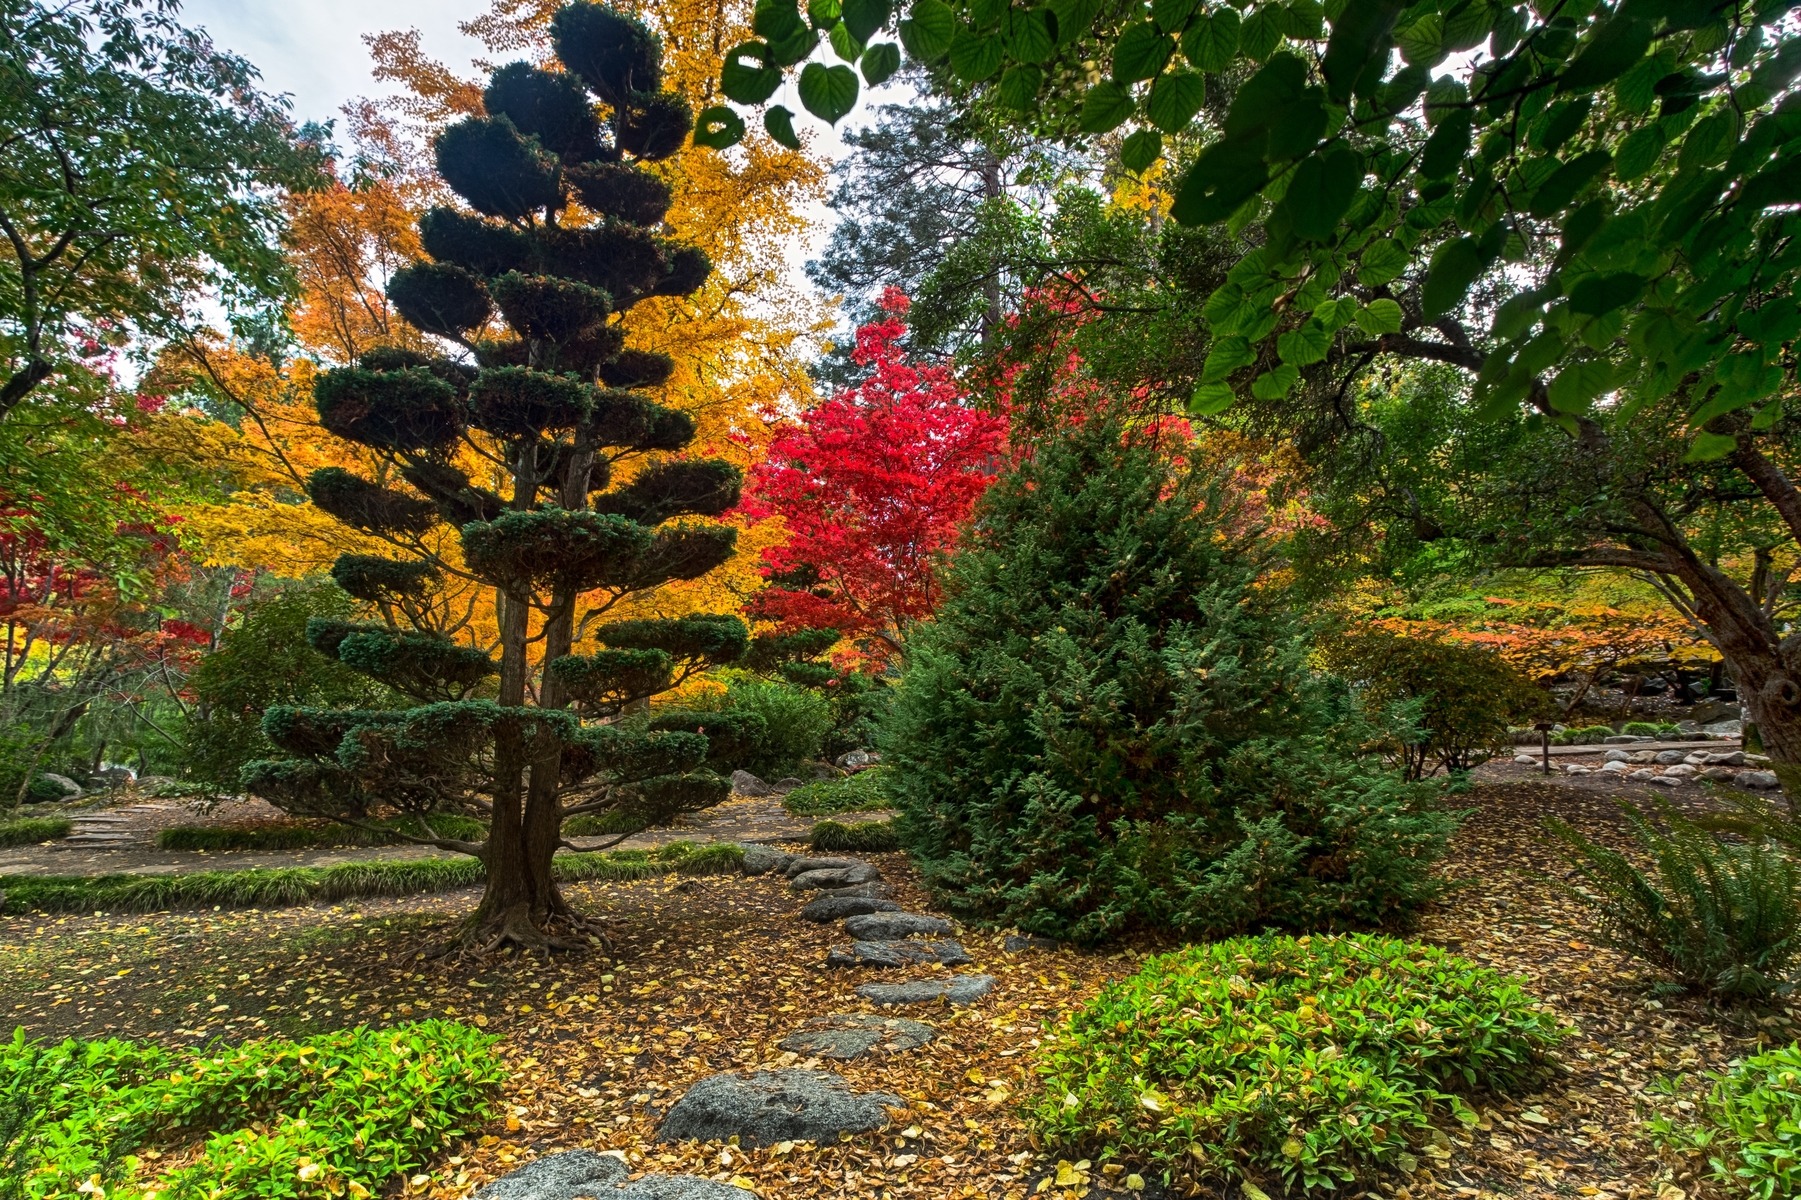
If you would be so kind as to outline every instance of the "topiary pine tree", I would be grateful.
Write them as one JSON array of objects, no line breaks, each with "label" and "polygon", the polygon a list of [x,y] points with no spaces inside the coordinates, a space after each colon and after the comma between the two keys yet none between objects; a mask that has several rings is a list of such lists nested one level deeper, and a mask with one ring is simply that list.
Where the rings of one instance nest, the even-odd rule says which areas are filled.
[{"label": "topiary pine tree", "polygon": [[[711,272],[704,253],[659,234],[671,190],[647,165],[675,155],[693,126],[686,100],[661,88],[661,41],[639,21],[593,2],[565,4],[551,23],[560,70],[515,63],[495,71],[484,94],[485,112],[447,127],[434,146],[439,175],[467,207],[433,207],[419,223],[428,260],[396,273],[388,294],[406,320],[461,349],[454,357],[381,349],[319,378],[314,397],[325,428],[375,451],[382,468],[373,481],[333,467],[310,477],[312,502],[346,524],[387,540],[401,557],[344,556],[331,572],[339,585],[380,612],[382,622],[314,621],[307,631],[312,647],[422,702],[394,712],[271,709],[264,729],[288,758],[250,764],[245,784],[287,810],[357,822],[379,807],[419,816],[418,840],[476,855],[486,864],[486,890],[464,944],[542,949],[585,942],[586,923],[569,909],[551,873],[564,817],[602,811],[641,829],[723,800],[729,785],[703,766],[710,747],[703,733],[645,728],[620,716],[701,669],[737,660],[747,648],[746,627],[734,616],[596,624],[621,597],[705,574],[733,553],[735,530],[686,518],[716,516],[738,503],[741,476],[729,463],[671,458],[695,436],[693,420],[646,397],[671,375],[669,357],[627,348],[619,318],[642,298],[692,294]],[[499,657],[454,642],[431,602],[434,584],[454,572],[495,589]],[[435,836],[429,814],[459,808],[486,814],[491,827],[483,844]],[[621,486],[620,466],[657,455]]]}]

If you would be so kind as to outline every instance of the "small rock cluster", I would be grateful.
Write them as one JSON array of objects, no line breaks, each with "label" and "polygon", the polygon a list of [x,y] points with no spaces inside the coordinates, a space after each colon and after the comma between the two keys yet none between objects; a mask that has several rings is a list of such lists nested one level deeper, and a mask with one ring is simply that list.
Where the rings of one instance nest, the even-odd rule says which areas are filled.
[{"label": "small rock cluster", "polygon": [[[1726,783],[1745,788],[1767,790],[1779,787],[1778,777],[1766,768],[1770,761],[1767,757],[1738,750],[1709,751],[1705,750],[1651,749],[1632,751],[1617,746],[1604,751],[1599,768],[1579,763],[1562,765],[1559,769],[1569,776],[1609,774],[1663,788],[1676,788],[1695,781]],[[1540,765],[1539,757],[1521,753],[1514,760],[1523,765]]]}]

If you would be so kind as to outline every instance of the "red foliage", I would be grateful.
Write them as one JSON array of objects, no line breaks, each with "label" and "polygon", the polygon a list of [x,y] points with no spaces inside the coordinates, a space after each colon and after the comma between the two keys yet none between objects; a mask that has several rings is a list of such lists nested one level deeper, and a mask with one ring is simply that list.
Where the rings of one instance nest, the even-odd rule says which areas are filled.
[{"label": "red foliage", "polygon": [[857,330],[853,360],[873,369],[867,380],[805,413],[799,425],[782,431],[769,446],[767,460],[753,469],[744,510],[755,519],[778,514],[785,521],[787,541],[764,551],[764,574],[775,584],[756,599],[752,612],[785,628],[837,628],[881,659],[897,648],[900,628],[931,613],[938,599],[935,559],[956,540],[957,532],[1003,464],[1007,419],[969,407],[946,366],[912,364],[902,346],[908,298],[893,288],[882,299],[883,318]]}]

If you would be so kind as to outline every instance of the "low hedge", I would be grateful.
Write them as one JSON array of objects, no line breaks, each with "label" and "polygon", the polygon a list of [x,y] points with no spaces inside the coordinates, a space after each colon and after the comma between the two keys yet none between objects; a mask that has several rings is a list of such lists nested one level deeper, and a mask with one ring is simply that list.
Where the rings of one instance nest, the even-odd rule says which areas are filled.
[{"label": "low hedge", "polygon": [[893,802],[886,789],[886,770],[878,765],[847,776],[805,784],[784,795],[783,806],[790,814],[805,817],[824,817],[846,812],[891,810]]},{"label": "low hedge", "polygon": [[[432,1020],[377,1031],[363,1028],[318,1035],[302,1043],[270,1040],[184,1051],[117,1039],[49,1045],[26,1041],[22,1030],[0,1048],[0,1133],[0,1193],[30,1198],[117,1194],[199,1197],[319,1198],[384,1194],[391,1182],[417,1171],[484,1120],[507,1067],[491,1050],[497,1038],[461,1024]],[[136,1157],[141,1149],[159,1149],[159,1156]]]},{"label": "low hedge", "polygon": [[1665,1146],[1705,1161],[1700,1173],[1734,1194],[1766,1200],[1801,1195],[1801,1045],[1792,1045],[1753,1056],[1728,1072],[1707,1076],[1710,1088],[1700,1104],[1698,1121],[1679,1123],[1660,1117],[1648,1123],[1653,1138]]},{"label": "low hedge", "polygon": [[[389,831],[396,827],[418,835],[420,831],[416,822],[383,821],[377,829],[366,829],[334,822],[305,823],[291,822],[267,822],[172,826],[159,831],[156,843],[159,849],[177,851],[272,851],[326,847],[353,847],[399,845],[407,840]],[[466,840],[480,840],[486,836],[486,824],[474,818],[449,813],[432,816],[431,826],[439,835]]]},{"label": "low hedge", "polygon": [[68,836],[72,829],[72,821],[61,818],[18,818],[0,821],[0,847],[12,847],[37,844],[46,841],[59,840]]},{"label": "low hedge", "polygon": [[[56,876],[0,876],[0,912],[154,912],[174,909],[271,907],[436,892],[477,885],[483,880],[483,865],[475,859],[459,857],[373,861],[326,867],[289,867],[154,875]],[[666,874],[730,874],[742,869],[743,848],[734,844],[677,842],[652,850],[626,850],[558,855],[554,861],[558,879],[567,882],[636,880]]]},{"label": "low hedge", "polygon": [[812,849],[819,851],[856,852],[887,852],[899,849],[899,840],[891,821],[846,823],[827,820],[815,823],[810,835],[809,844]]},{"label": "low hedge", "polygon": [[1125,1161],[1177,1188],[1198,1188],[1224,1178],[1306,1191],[1365,1179],[1378,1167],[1414,1168],[1417,1156],[1443,1146],[1445,1122],[1476,1119],[1463,1097],[1523,1090],[1540,1081],[1563,1029],[1515,981],[1438,949],[1383,936],[1357,935],[1237,938],[1153,958],[1057,1025],[1039,1060],[1045,1088],[1026,1113],[1046,1147],[1069,1158]]}]

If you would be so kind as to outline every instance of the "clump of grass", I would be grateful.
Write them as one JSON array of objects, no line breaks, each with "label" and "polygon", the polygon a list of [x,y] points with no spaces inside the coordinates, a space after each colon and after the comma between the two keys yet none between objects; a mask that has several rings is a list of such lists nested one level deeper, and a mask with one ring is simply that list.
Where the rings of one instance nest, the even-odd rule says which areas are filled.
[{"label": "clump of grass", "polygon": [[862,852],[885,852],[899,849],[899,840],[891,821],[844,823],[827,820],[816,823],[810,833],[809,846],[819,851]]},{"label": "clump of grass", "polygon": [[67,838],[72,829],[72,821],[61,818],[18,818],[0,821],[0,847],[14,847]]},{"label": "clump of grass", "polygon": [[783,799],[783,807],[793,815],[805,817],[824,817],[846,812],[879,811],[893,808],[893,802],[886,790],[886,768],[877,766],[843,777],[806,784],[788,793]]},{"label": "clump of grass", "polygon": [[[157,875],[55,876],[19,876],[0,879],[1,912],[147,912],[201,908],[263,908],[445,891],[481,883],[483,865],[471,858],[428,858],[351,863],[330,867],[288,867]],[[656,849],[559,855],[554,861],[557,878],[567,882],[600,881],[624,882],[666,874],[725,874],[741,871],[743,850],[737,845],[676,842]]]},{"label": "clump of grass", "polygon": [[[357,847],[405,844],[405,839],[393,831],[400,828],[419,837],[424,832],[416,820],[380,822],[380,829],[368,829],[336,823],[259,822],[207,825],[184,825],[165,828],[157,834],[158,849],[180,851],[272,851],[329,847]],[[429,825],[438,835],[465,840],[480,840],[486,836],[486,823],[473,818],[450,813],[431,816]]]}]

